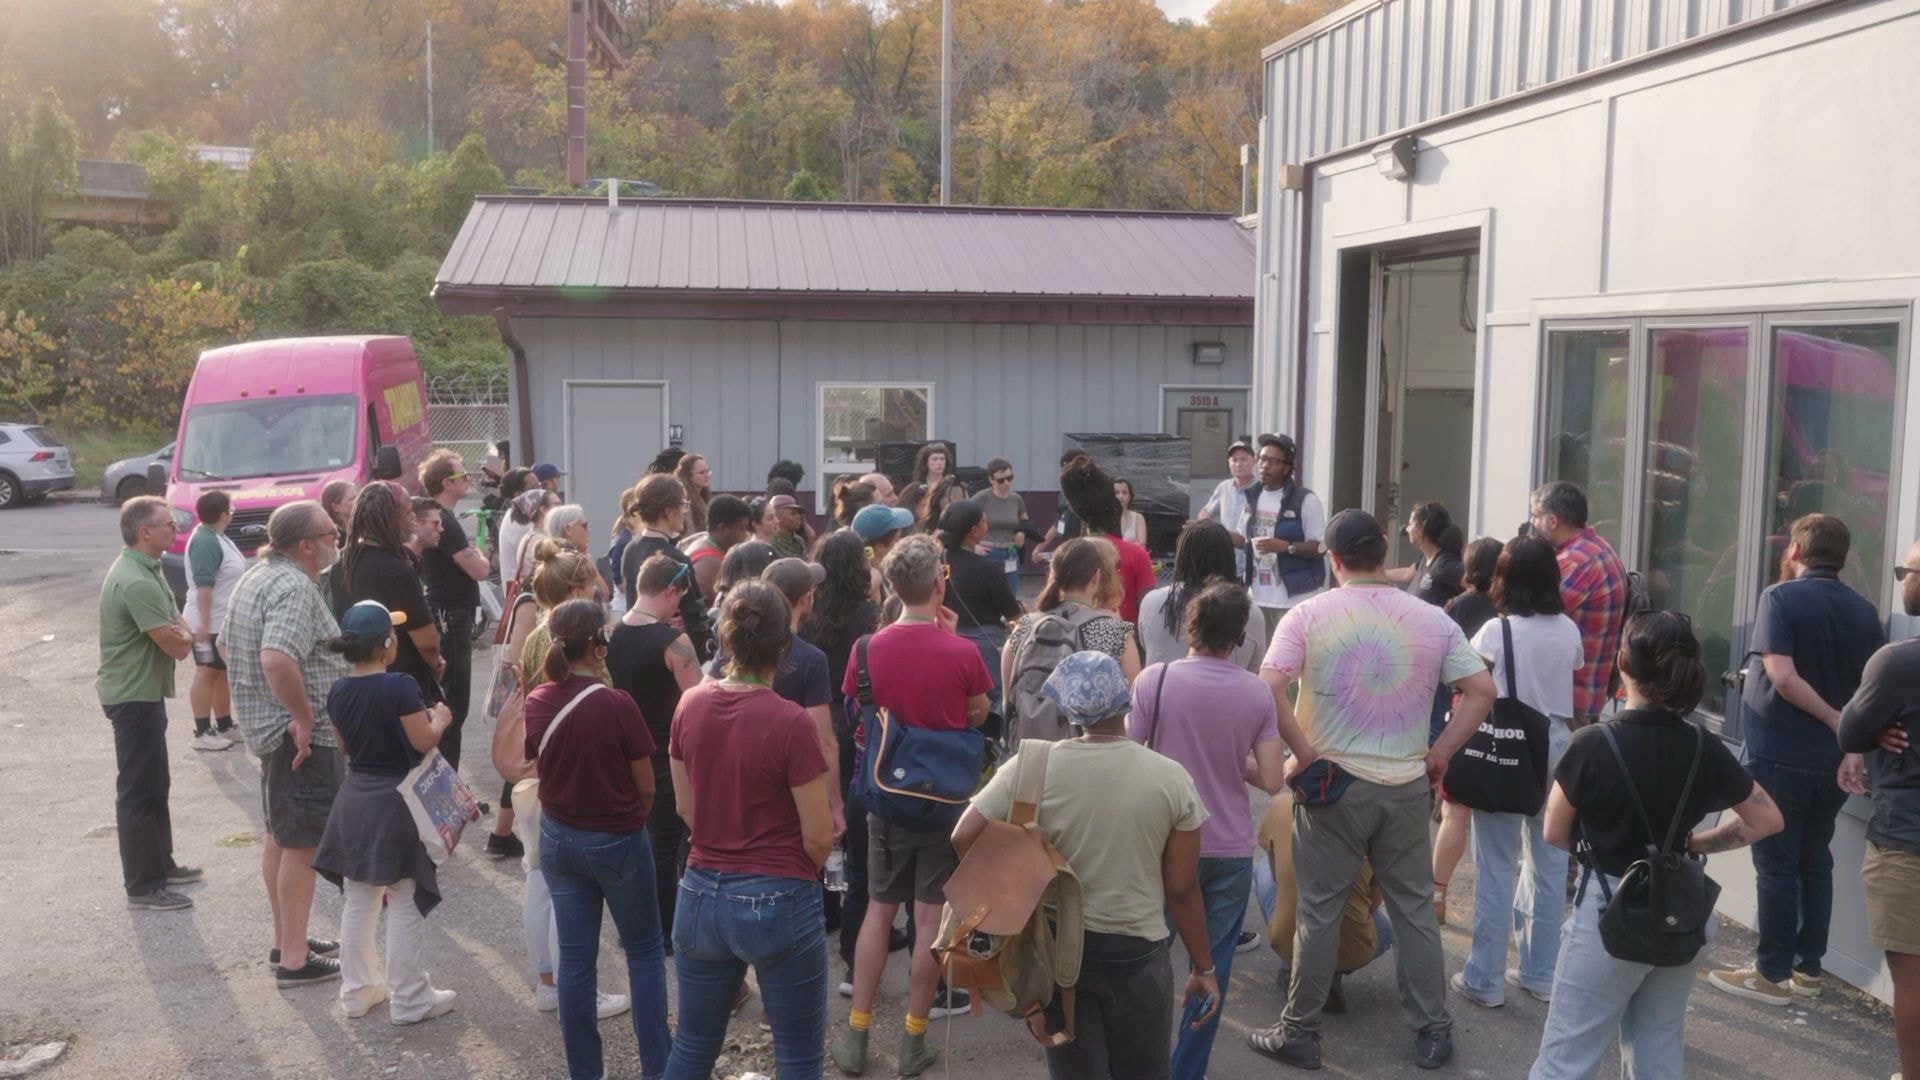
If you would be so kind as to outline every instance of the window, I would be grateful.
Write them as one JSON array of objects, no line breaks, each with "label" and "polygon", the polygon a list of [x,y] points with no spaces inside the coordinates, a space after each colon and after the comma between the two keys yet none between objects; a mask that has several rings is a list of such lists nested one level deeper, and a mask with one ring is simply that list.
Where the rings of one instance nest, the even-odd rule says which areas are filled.
[{"label": "window", "polygon": [[1900,454],[1899,363],[1907,330],[1897,312],[1790,314],[1747,312],[1682,319],[1625,317],[1547,329],[1539,480],[1570,479],[1589,492],[1590,522],[1645,579],[1652,604],[1690,614],[1710,676],[1702,711],[1738,739],[1741,710],[1717,677],[1744,657],[1760,591],[1779,580],[1791,521],[1813,511],[1835,515],[1848,524],[1853,544],[1842,578],[1886,611],[1897,524],[1890,515]]},{"label": "window", "polygon": [[253,478],[324,472],[354,463],[356,452],[356,401],[350,394],[291,398],[256,399],[195,406],[189,411],[179,450],[179,475],[188,480]]},{"label": "window", "polygon": [[[1638,566],[1646,576],[1650,600],[1655,608],[1685,611],[1691,616],[1709,674],[1726,671],[1733,656],[1735,584],[1737,580],[1742,451],[1750,331],[1743,327],[1659,329],[1650,331],[1651,375],[1648,391],[1649,442],[1641,502],[1643,524]],[[1715,714],[1724,711],[1725,687],[1716,679],[1709,679],[1702,707]]]},{"label": "window", "polygon": [[1555,332],[1551,337],[1546,464],[1547,478],[1571,480],[1588,493],[1590,524],[1617,549],[1621,547],[1627,420],[1630,331],[1625,328]]},{"label": "window", "polygon": [[933,387],[929,384],[820,384],[819,392],[821,447],[821,472],[824,476],[848,472],[863,473],[874,469],[876,444],[897,441],[924,441],[932,437],[931,405]]},{"label": "window", "polygon": [[1826,513],[1847,523],[1853,542],[1841,578],[1879,605],[1884,593],[1885,568],[1890,565],[1888,512],[1893,493],[1890,482],[1896,448],[1895,425],[1899,324],[1886,322],[1844,325],[1772,326],[1770,336],[1770,405],[1767,453],[1767,532],[1759,585],[1763,587],[1778,580],[1791,522],[1808,513]]}]

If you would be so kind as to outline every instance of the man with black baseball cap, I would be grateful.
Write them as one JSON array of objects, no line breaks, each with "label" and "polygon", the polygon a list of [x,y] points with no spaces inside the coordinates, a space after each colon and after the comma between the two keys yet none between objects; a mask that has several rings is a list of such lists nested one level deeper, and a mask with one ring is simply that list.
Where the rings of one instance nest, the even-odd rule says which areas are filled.
[{"label": "man with black baseball cap", "polygon": [[1241,437],[1228,447],[1227,460],[1229,476],[1218,484],[1197,515],[1199,519],[1222,521],[1232,528],[1240,509],[1239,492],[1253,482],[1256,452],[1248,440]]},{"label": "man with black baseball cap", "polygon": [[[1449,615],[1389,582],[1381,572],[1388,548],[1384,529],[1365,511],[1350,508],[1333,517],[1324,533],[1338,587],[1293,605],[1280,622],[1260,672],[1272,691],[1281,737],[1293,754],[1287,772],[1295,797],[1292,851],[1299,896],[1295,958],[1281,1023],[1248,1036],[1255,1050],[1302,1068],[1320,1068],[1321,1013],[1335,972],[1342,911],[1361,862],[1370,863],[1393,928],[1402,1009],[1416,1031],[1415,1064],[1436,1069],[1452,1056],[1451,1020],[1446,1007],[1446,963],[1430,898],[1429,792],[1438,785],[1451,758],[1488,714],[1497,692],[1486,666]],[[1427,738],[1433,687],[1444,682],[1463,693],[1444,732],[1430,750]],[[1300,683],[1298,720],[1287,693],[1294,682]]]},{"label": "man with black baseball cap", "polygon": [[1235,533],[1236,546],[1242,549],[1242,575],[1265,619],[1265,628],[1269,641],[1287,609],[1324,590],[1327,580],[1322,541],[1327,527],[1326,510],[1319,496],[1299,483],[1295,471],[1297,453],[1294,441],[1287,435],[1264,434],[1257,439],[1257,477],[1241,488],[1234,518],[1225,522]]}]

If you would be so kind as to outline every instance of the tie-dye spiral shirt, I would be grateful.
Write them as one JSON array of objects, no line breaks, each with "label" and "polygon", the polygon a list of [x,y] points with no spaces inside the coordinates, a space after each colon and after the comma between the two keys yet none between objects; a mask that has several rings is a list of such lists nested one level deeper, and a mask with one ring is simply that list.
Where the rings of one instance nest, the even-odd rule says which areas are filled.
[{"label": "tie-dye spiral shirt", "polygon": [[1314,750],[1365,780],[1388,785],[1405,784],[1423,775],[1432,698],[1437,687],[1486,670],[1485,662],[1474,653],[1462,631],[1444,611],[1393,587],[1349,584],[1293,606],[1281,621],[1262,667],[1301,679],[1296,716]]}]

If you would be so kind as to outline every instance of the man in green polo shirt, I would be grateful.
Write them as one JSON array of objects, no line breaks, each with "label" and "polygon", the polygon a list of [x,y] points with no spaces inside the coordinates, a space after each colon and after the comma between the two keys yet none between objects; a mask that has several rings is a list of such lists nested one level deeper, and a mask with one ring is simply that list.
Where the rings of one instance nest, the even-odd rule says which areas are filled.
[{"label": "man in green polo shirt", "polygon": [[116,823],[124,881],[130,908],[173,911],[193,906],[191,900],[168,887],[201,880],[202,872],[174,862],[168,801],[170,780],[165,732],[167,721],[165,700],[175,694],[174,666],[189,656],[193,639],[177,612],[161,572],[159,557],[172,545],[176,528],[165,501],[147,495],[127,501],[121,511],[120,528],[125,547],[107,574],[100,595],[100,664],[95,685],[104,710],[113,725],[117,767]]}]

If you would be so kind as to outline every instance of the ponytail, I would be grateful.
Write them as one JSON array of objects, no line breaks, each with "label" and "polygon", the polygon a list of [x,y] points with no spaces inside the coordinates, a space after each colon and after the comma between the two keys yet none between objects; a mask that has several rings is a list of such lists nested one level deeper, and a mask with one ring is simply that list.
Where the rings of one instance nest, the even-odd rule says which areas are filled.
[{"label": "ponytail", "polygon": [[588,658],[595,647],[606,647],[608,640],[603,609],[593,601],[578,599],[564,602],[550,612],[547,622],[551,642],[542,661],[542,672],[548,682],[556,684],[567,680],[573,666]]}]

